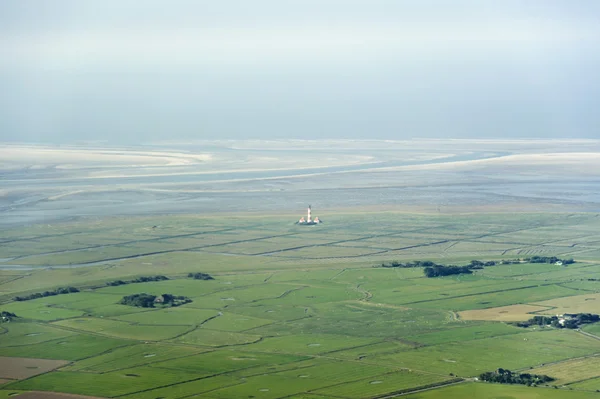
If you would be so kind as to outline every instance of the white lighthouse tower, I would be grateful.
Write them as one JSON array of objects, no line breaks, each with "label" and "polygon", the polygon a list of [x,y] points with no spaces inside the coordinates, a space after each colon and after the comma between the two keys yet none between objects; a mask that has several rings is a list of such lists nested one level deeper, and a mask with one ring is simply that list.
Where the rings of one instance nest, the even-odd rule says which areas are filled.
[{"label": "white lighthouse tower", "polygon": [[309,205],[307,209],[306,219],[304,216],[300,218],[301,219],[296,222],[296,224],[305,225],[314,225],[322,223],[322,221],[317,217],[316,216],[313,220],[312,218],[311,211],[311,205]]}]

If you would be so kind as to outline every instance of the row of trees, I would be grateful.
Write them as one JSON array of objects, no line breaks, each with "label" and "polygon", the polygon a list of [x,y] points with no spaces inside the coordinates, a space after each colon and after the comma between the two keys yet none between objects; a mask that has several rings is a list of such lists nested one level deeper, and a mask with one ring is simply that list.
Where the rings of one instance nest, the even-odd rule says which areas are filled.
[{"label": "row of trees", "polygon": [[51,296],[80,292],[78,288],[68,286],[70,287],[58,288],[52,291],[46,291],[38,293],[31,294],[26,296],[20,296],[14,297],[14,301],[24,301],[36,299]]},{"label": "row of trees", "polygon": [[169,278],[163,275],[159,275],[155,276],[142,276],[132,280],[118,280],[112,281],[105,283],[109,286],[117,286],[135,283],[138,283],[151,282],[169,280]]},{"label": "row of trees", "polygon": [[465,266],[459,266],[438,264],[431,261],[417,261],[402,263],[397,261],[393,261],[389,263],[382,263],[380,267],[389,268],[409,268],[422,267],[426,277],[435,277],[460,274],[472,274],[472,270],[481,269],[487,266],[495,266],[498,264],[507,265],[505,264],[536,263],[551,263],[562,262],[564,265],[574,263],[574,259],[560,259],[556,257],[547,257],[535,256],[530,258],[507,260],[503,260],[499,262],[493,261],[489,261],[471,260],[469,264]]},{"label": "row of trees", "polygon": [[572,264],[576,262],[572,258],[566,259],[561,259],[557,257],[553,256],[552,257],[538,256],[534,256],[529,258],[525,258],[524,260],[529,263],[544,263],[553,264],[559,262],[560,262],[564,265]]},{"label": "row of trees", "polygon": [[430,278],[444,276],[462,274],[472,274],[471,266],[450,266],[436,265],[432,267],[424,267],[423,271],[426,277]]},{"label": "row of trees", "polygon": [[[505,265],[527,263],[546,263],[551,264],[560,262],[564,265],[572,264],[576,262],[571,258],[569,259],[561,259],[554,256],[550,257],[538,256],[532,256],[534,257],[494,261],[489,261],[471,260],[469,264],[473,270],[486,266]],[[406,268],[425,267],[444,266],[431,261],[416,261],[403,263],[396,261],[392,261],[388,263],[382,263],[379,267],[390,268]]]},{"label": "row of trees", "polygon": [[525,322],[519,322],[515,324],[520,327],[529,327],[533,325],[541,326],[545,326],[549,325],[556,328],[565,328],[574,329],[578,328],[583,324],[588,324],[595,323],[600,321],[600,315],[588,313],[580,313],[576,314],[563,314],[561,324],[561,319],[557,316],[539,316],[537,315]]},{"label": "row of trees", "polygon": [[214,280],[214,278],[208,274],[199,272],[195,272],[197,273],[190,273],[188,274],[188,278],[192,278],[198,280]]},{"label": "row of trees", "polygon": [[410,268],[423,267],[423,270],[426,277],[435,277],[460,274],[472,274],[472,269],[480,269],[484,266],[492,266],[496,264],[494,261],[490,261],[484,262],[476,260],[472,260],[469,265],[463,266],[446,265],[440,264],[430,261],[418,261],[402,263],[393,260],[390,264],[382,263],[380,267],[391,268]]},{"label": "row of trees", "polygon": [[[169,280],[169,278],[163,275],[158,275],[156,276],[143,276],[136,278],[132,280],[118,280],[112,281],[105,283],[109,286],[117,286],[135,283],[140,283],[162,281]],[[199,280],[213,280],[214,278],[208,274],[199,272],[194,273],[189,273],[187,277]]]},{"label": "row of trees", "polygon": [[[411,262],[403,263],[397,261],[393,261],[389,263],[382,263],[380,267],[389,268],[409,268],[424,267],[447,266],[442,264],[438,264],[432,261],[415,261]],[[498,263],[494,261],[487,261],[471,260],[468,266],[472,268],[476,268],[486,266],[493,266]]]},{"label": "row of trees", "polygon": [[159,296],[143,293],[124,296],[119,303],[120,304],[137,307],[148,308],[153,308],[157,305],[164,307],[173,307],[192,302],[190,298],[183,296],[178,296],[170,294],[163,294]]},{"label": "row of trees", "polygon": [[383,263],[382,262],[381,267],[388,268],[405,268],[426,267],[430,267],[436,265],[434,262],[430,261],[416,261],[412,262],[402,263],[395,261],[393,261],[389,263]]},{"label": "row of trees", "polygon": [[525,373],[514,373],[507,369],[500,368],[494,372],[487,372],[480,374],[479,379],[483,381],[510,384],[536,385],[550,382],[556,380],[550,376]]},{"label": "row of trees", "polygon": [[471,260],[470,262],[470,266],[473,268],[482,268],[485,266],[495,266],[497,263],[494,261],[487,261]]}]

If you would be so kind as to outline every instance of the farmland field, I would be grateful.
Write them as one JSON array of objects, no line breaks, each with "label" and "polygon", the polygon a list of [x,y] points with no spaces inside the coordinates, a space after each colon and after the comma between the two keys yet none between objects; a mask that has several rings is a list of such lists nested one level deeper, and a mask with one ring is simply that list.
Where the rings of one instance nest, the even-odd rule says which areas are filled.
[{"label": "farmland field", "polygon": [[28,378],[38,374],[42,374],[65,365],[67,362],[53,360],[22,358],[16,358],[0,357],[0,378],[7,380],[13,379],[15,380]]},{"label": "farmland field", "polygon": [[493,399],[511,399],[515,398],[522,399],[593,399],[597,398],[597,394],[593,392],[572,391],[535,388],[519,386],[511,386],[496,384],[461,384],[459,385],[405,396],[406,399],[457,399],[470,398]]},{"label": "farmland field", "polygon": [[[519,328],[513,322],[526,320],[534,315],[579,312],[600,313],[600,258],[590,255],[600,251],[600,218],[595,214],[469,214],[339,213],[328,215],[326,224],[312,227],[294,226],[292,217],[242,215],[227,217],[178,215],[119,219],[81,220],[5,230],[0,264],[0,309],[17,316],[0,324],[0,353],[3,365],[23,364],[22,369],[4,367],[0,377],[0,399],[13,392],[40,391],[135,399],[232,398],[372,398],[407,392],[407,398],[558,398],[589,399],[599,387],[600,324],[585,326],[581,331],[548,327]],[[474,382],[479,373],[502,368],[547,374],[556,379],[545,387],[512,386]],[[420,260],[462,266],[474,260],[497,262],[469,273],[427,279],[421,267],[381,267],[393,261],[406,262]],[[191,302],[172,308],[155,301],[147,308],[120,303],[123,297],[141,293],[156,296],[186,296]],[[575,264],[531,263],[523,259],[534,254],[574,258]],[[17,301],[13,299],[69,286],[76,287],[80,292]],[[134,282],[141,276],[166,276],[162,281]],[[188,273],[209,273],[211,280],[193,279]],[[502,259],[518,262],[500,264]]]},{"label": "farmland field", "polygon": [[543,313],[550,308],[548,307],[530,305],[524,304],[526,305],[512,305],[493,308],[470,310],[462,311],[458,313],[461,319],[466,320],[477,320],[500,321],[524,321],[533,317],[535,312]]},{"label": "farmland field", "polygon": [[[600,313],[600,294],[588,294],[586,295],[581,295],[539,302],[537,304],[541,306],[546,306],[551,308],[551,314],[578,313],[593,313],[597,314]],[[548,313],[550,310],[549,310],[544,313]]]},{"label": "farmland field", "polygon": [[562,385],[569,384],[580,381],[592,379],[600,376],[600,357],[589,357],[581,359],[575,359],[568,361],[549,365],[534,369],[531,373],[550,375],[554,376],[557,380],[552,384]]}]

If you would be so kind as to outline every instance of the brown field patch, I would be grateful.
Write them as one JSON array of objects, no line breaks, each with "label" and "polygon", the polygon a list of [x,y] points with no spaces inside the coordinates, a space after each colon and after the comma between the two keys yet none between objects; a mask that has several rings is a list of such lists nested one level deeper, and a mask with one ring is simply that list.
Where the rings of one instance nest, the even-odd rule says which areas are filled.
[{"label": "brown field patch", "polygon": [[458,312],[460,319],[465,320],[503,321],[525,321],[533,317],[532,313],[544,311],[548,309],[548,307],[532,305],[526,305],[522,304],[520,305],[514,305],[491,308],[486,309],[470,310]]},{"label": "brown field patch", "polygon": [[549,300],[535,303],[535,305],[550,307],[555,308],[545,312],[539,312],[542,313],[556,315],[556,314],[573,313],[589,313],[600,314],[600,294],[587,294]]},{"label": "brown field patch", "polygon": [[50,371],[70,363],[70,361],[26,358],[10,357],[0,357],[0,378],[16,380],[28,378],[36,375]]},{"label": "brown field patch", "polygon": [[53,392],[49,392],[35,391],[33,392],[28,392],[18,395],[18,399],[102,399],[97,397],[84,396],[80,395],[63,393]]}]

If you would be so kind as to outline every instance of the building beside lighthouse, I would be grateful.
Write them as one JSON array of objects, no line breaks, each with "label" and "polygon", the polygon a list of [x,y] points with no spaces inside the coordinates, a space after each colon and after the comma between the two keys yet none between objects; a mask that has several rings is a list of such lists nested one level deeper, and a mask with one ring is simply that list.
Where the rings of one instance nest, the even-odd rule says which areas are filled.
[{"label": "building beside lighthouse", "polygon": [[319,218],[319,217],[312,218],[311,211],[311,206],[309,205],[307,210],[307,214],[306,219],[304,216],[299,219],[296,223],[296,224],[303,225],[314,225],[322,223],[322,222]]}]

